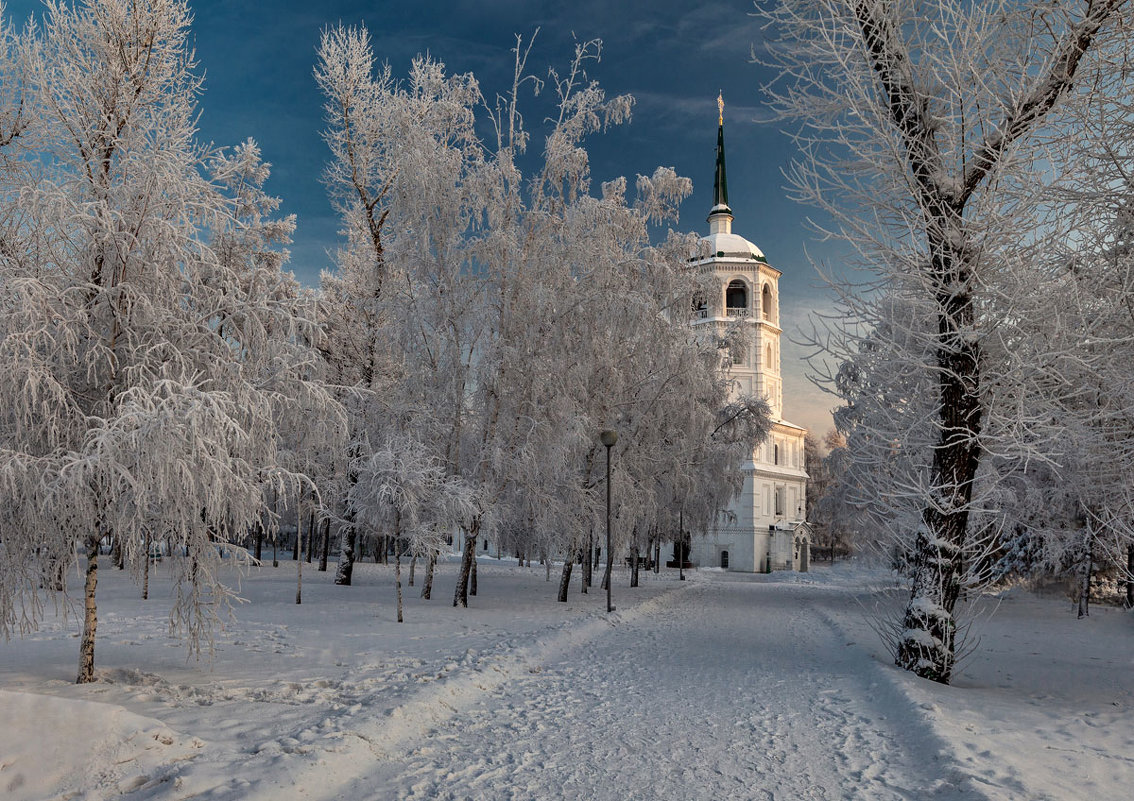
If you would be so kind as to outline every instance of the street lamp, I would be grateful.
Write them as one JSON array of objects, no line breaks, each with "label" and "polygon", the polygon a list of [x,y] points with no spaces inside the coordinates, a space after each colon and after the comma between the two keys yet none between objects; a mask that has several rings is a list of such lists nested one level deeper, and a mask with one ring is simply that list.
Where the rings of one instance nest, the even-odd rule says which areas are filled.
[{"label": "street lamp", "polygon": [[606,449],[606,545],[607,565],[606,569],[607,593],[607,609],[608,613],[613,611],[611,600],[611,590],[613,562],[611,544],[611,449],[617,441],[617,432],[613,430],[602,430],[600,434],[600,440]]},{"label": "street lamp", "polygon": [[677,559],[679,566],[679,581],[686,581],[683,570],[683,565],[685,556],[684,551],[685,532],[683,522],[683,506],[679,513],[679,533],[678,542],[676,547],[677,553]]}]

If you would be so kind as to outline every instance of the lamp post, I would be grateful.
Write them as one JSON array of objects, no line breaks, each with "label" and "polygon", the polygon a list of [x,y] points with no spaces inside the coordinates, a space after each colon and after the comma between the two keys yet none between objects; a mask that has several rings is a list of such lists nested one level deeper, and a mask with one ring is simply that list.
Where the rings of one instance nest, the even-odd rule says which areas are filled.
[{"label": "lamp post", "polygon": [[685,532],[683,522],[683,506],[679,513],[679,534],[677,548],[677,559],[679,566],[679,581],[685,581],[683,566],[685,556],[684,551]]},{"label": "lamp post", "polygon": [[606,557],[607,609],[608,613],[613,611],[611,600],[611,592],[613,563],[611,541],[611,449],[617,441],[617,432],[613,430],[602,430],[600,434],[600,440],[606,449]]}]

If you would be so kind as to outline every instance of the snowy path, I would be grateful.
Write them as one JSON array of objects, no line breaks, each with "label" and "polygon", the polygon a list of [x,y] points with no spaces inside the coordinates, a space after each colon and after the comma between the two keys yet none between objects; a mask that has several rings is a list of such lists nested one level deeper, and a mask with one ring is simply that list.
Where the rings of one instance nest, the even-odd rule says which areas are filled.
[{"label": "snowy path", "polygon": [[909,799],[978,797],[941,778],[943,746],[907,700],[882,676],[875,662],[827,622],[823,607],[847,604],[847,595],[801,586],[759,584],[718,578],[710,582],[696,582],[632,611],[575,646],[558,649],[478,695],[437,728],[361,776],[354,790],[370,797],[424,799],[630,799]]},{"label": "snowy path", "polygon": [[[1129,611],[1101,607],[1079,622],[1063,600],[1012,590],[990,600],[998,614],[973,621],[981,645],[949,687],[917,680],[894,667],[857,600],[887,616],[905,599],[887,572],[843,563],[804,574],[757,576],[699,571],[683,584],[665,572],[631,591],[616,573],[614,615],[606,615],[603,593],[573,591],[567,604],[558,604],[543,571],[484,560],[480,595],[468,610],[408,595],[406,624],[394,622],[391,570],[384,565],[358,565],[355,588],[334,587],[328,573],[305,575],[303,606],[294,605],[295,565],[257,570],[243,585],[248,602],[219,638],[212,666],[186,662],[184,648],[168,634],[167,605],[141,599],[125,574],[110,570],[103,579],[99,683],[74,685],[76,620],[54,620],[22,640],[0,644],[0,798],[9,801],[128,798],[134,801],[293,801],[471,799],[675,799],[850,799],[866,801],[1003,801],[1125,797],[1134,749],[1134,642]],[[457,564],[443,564],[439,587],[451,587]]]}]

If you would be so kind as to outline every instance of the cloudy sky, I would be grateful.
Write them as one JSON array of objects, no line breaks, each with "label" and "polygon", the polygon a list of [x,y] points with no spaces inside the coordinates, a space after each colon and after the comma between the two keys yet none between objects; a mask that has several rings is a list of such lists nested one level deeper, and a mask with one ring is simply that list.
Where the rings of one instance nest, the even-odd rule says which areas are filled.
[{"label": "cloudy sky", "polygon": [[[761,85],[773,76],[750,61],[753,48],[759,51],[762,31],[750,14],[751,0],[709,0],[693,4],[679,0],[580,0],[568,4],[551,0],[322,0],[190,0],[197,59],[207,78],[200,104],[202,139],[226,146],[255,138],[274,169],[268,190],[283,199],[283,210],[299,217],[291,267],[304,283],[314,283],[336,241],[336,223],[320,178],[328,153],[322,141],[322,101],[311,73],[321,29],[332,24],[364,24],[371,34],[376,55],[403,76],[414,55],[427,52],[445,63],[450,72],[474,72],[487,96],[509,89],[515,35],[538,36],[528,63],[530,72],[545,77],[548,67],[565,67],[577,40],[602,39],[602,60],[587,70],[611,95],[629,93],[637,99],[632,122],[591,141],[592,167],[595,183],[621,175],[649,174],[659,165],[671,166],[694,182],[694,195],[683,205],[680,228],[707,233],[705,218],[711,205],[718,91],[723,92],[730,206],[735,214],[734,231],[755,242],[782,273],[781,316],[787,339],[804,330],[808,311],[830,305],[810,259],[837,264],[838,253],[815,241],[806,225],[807,211],[784,198],[782,170],[794,155],[793,145],[762,107]],[[803,349],[784,341],[784,416],[822,435],[831,425],[828,409],[834,401],[806,381]],[[7,0],[8,17],[17,23],[42,8],[37,0]],[[538,145],[547,96],[534,100],[526,119]]]}]

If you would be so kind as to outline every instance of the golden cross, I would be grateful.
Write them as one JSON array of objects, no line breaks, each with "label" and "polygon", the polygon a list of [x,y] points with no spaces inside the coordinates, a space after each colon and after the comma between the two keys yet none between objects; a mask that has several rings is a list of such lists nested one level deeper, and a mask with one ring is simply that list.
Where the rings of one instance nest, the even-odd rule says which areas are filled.
[{"label": "golden cross", "polygon": [[719,92],[717,102],[719,114],[719,125],[723,127],[723,109],[724,107],[723,94]]}]

